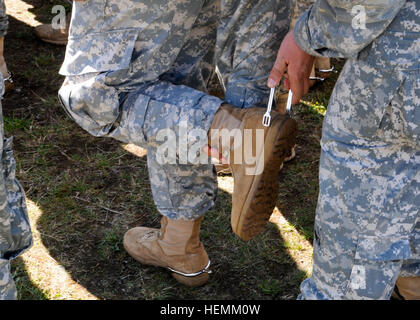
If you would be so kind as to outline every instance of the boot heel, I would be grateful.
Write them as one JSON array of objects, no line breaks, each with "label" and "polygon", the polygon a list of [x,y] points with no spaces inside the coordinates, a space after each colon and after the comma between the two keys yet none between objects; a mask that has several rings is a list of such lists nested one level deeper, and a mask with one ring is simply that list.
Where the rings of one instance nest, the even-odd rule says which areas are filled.
[{"label": "boot heel", "polygon": [[170,267],[166,268],[171,271],[171,275],[179,282],[183,284],[188,286],[195,287],[203,285],[209,280],[209,274],[213,272],[209,269],[211,263],[210,259],[205,267],[205,268],[198,272],[192,273],[185,273],[175,270]]}]

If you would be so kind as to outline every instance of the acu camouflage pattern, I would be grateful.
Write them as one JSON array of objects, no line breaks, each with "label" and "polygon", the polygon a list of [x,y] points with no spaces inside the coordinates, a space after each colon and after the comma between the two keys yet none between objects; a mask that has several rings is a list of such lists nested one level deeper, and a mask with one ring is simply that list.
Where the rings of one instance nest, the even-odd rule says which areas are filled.
[{"label": "acu camouflage pattern", "polygon": [[4,0],[0,0],[0,38],[5,36],[7,34],[8,24],[8,18],[6,14],[6,10]]},{"label": "acu camouflage pattern", "polygon": [[293,14],[293,18],[297,18],[301,15],[313,5],[316,1],[314,0],[293,0],[293,7],[294,9]]},{"label": "acu camouflage pattern", "polygon": [[[0,148],[1,152],[0,167],[1,174],[0,175],[0,300],[17,298],[16,288],[11,275],[10,268],[10,261],[18,256],[30,247],[32,243],[32,236],[27,211],[24,192],[19,182],[15,177],[15,161],[13,157],[12,146],[12,137],[5,139],[4,136],[2,109],[0,104]],[[0,97],[2,97],[4,92],[4,82],[0,72]]]},{"label": "acu camouflage pattern", "polygon": [[[172,129],[179,140],[180,123],[187,123],[189,131],[195,129],[209,130],[214,115],[223,101],[208,94],[208,85],[217,64],[225,89],[225,101],[238,107],[266,106],[269,94],[266,82],[282,39],[288,30],[291,12],[290,1],[274,0],[131,0],[127,1],[107,0],[91,0],[83,2],[74,2],[68,43],[65,60],[60,72],[67,77],[58,94],[68,114],[84,129],[97,137],[112,137],[123,142],[136,144],[147,149],[148,166],[154,201],[160,213],[172,219],[194,220],[213,207],[217,189],[217,181],[213,165],[189,164],[159,164],[156,157],[157,149],[163,142],[157,141],[156,136],[160,129]],[[192,140],[186,144],[191,147]]]},{"label": "acu camouflage pattern", "polygon": [[[342,71],[331,97],[323,126],[322,149],[320,168],[320,190],[315,225],[314,256],[313,275],[301,283],[301,294],[298,299],[389,299],[398,276],[412,277],[420,275],[420,223],[419,219],[420,191],[420,1],[317,1],[312,8],[301,16],[294,29],[295,38],[299,46],[310,54],[349,58]],[[351,28],[351,7],[357,4],[364,4],[368,17],[365,30]]]}]

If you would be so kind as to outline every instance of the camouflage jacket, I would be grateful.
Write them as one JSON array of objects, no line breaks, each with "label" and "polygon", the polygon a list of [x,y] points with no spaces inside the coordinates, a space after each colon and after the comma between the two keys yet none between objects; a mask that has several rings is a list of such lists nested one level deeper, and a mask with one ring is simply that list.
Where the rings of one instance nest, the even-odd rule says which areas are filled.
[{"label": "camouflage jacket", "polygon": [[374,67],[385,68],[392,68],[416,70],[420,68],[420,1],[411,0],[407,1],[400,0],[392,1],[367,1],[319,0],[297,20],[294,30],[294,37],[299,47],[309,54],[316,56],[337,57],[348,58],[353,57],[365,60]]}]

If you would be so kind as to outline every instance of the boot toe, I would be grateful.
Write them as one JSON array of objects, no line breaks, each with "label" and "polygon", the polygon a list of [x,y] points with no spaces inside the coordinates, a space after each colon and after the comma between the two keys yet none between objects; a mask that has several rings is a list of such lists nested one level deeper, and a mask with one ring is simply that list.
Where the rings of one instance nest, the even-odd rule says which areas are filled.
[{"label": "boot toe", "polygon": [[34,28],[34,32],[37,37],[41,40],[48,43],[59,45],[66,45],[68,40],[68,34],[66,30],[57,29],[53,29],[51,24],[44,24],[46,25],[41,25]]},{"label": "boot toe", "polygon": [[154,229],[142,227],[138,227],[130,229],[126,232],[123,238],[123,244],[126,251],[135,259],[141,262],[145,261],[143,256],[146,254],[146,247],[143,245],[146,243],[157,239],[159,235],[160,231],[158,229]]},{"label": "boot toe", "polygon": [[43,40],[44,39],[49,39],[49,38],[51,34],[51,26],[49,25],[40,25],[34,28],[34,32],[36,36]]}]

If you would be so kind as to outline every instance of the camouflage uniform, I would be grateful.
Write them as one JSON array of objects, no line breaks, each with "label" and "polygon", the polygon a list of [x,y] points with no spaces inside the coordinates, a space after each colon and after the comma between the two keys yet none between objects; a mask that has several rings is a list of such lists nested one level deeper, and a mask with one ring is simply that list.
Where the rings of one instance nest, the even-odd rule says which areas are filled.
[{"label": "camouflage uniform", "polygon": [[315,1],[316,0],[293,0],[293,2],[294,12],[293,17],[298,17],[301,15],[312,6]]},{"label": "camouflage uniform", "polygon": [[[0,168],[2,173],[0,176],[0,300],[7,299],[16,299],[17,295],[15,286],[10,271],[10,261],[18,256],[30,247],[32,243],[32,236],[27,212],[24,192],[21,186],[15,177],[15,162],[12,151],[12,137],[4,140],[3,119],[1,105],[0,106],[0,145],[1,155]],[[3,95],[4,89],[3,79],[0,72],[0,97]]]},{"label": "camouflage uniform", "polygon": [[159,130],[167,128],[173,130],[180,137],[179,130],[182,122],[188,126],[187,130],[198,129],[209,130],[214,114],[223,101],[207,93],[207,86],[217,64],[226,92],[225,101],[238,107],[265,106],[269,95],[266,81],[281,41],[288,29],[290,18],[290,1],[272,0],[141,0],[117,1],[92,0],[83,2],[74,2],[68,43],[65,60],[60,72],[66,79],[58,94],[69,115],[84,129],[95,136],[110,137],[146,148],[149,172],[154,200],[160,213],[171,219],[195,220],[214,205],[217,188],[216,176],[212,165],[188,164],[178,156],[178,164],[160,164],[157,160],[157,147],[162,144],[156,137]]},{"label": "camouflage uniform", "polygon": [[[10,272],[10,260],[16,257],[32,245],[32,239],[26,207],[24,192],[18,181],[15,178],[15,163],[12,152],[12,138],[4,139],[2,110],[0,105],[0,143],[1,157],[0,166],[2,174],[0,176],[0,277],[0,300],[17,298],[16,288]],[[0,0],[0,37],[5,37],[8,26],[8,20],[5,8],[4,1]],[[0,71],[0,100],[4,92],[4,81]]]},{"label": "camouflage uniform", "polygon": [[320,168],[320,191],[315,223],[314,260],[313,275],[301,283],[301,299],[389,299],[398,276],[414,277],[420,275],[420,223],[419,218],[420,196],[420,40],[420,1],[367,1],[359,3],[365,6],[367,16],[366,29],[352,28],[352,7],[358,3],[354,1],[325,1],[319,1],[297,21],[294,31],[296,42],[306,52],[313,55],[349,58],[343,69],[332,94],[323,126],[321,163]]},{"label": "camouflage uniform", "polygon": [[4,0],[0,0],[0,38],[5,36],[7,34],[8,24],[8,18],[6,14],[6,10],[4,2]]},{"label": "camouflage uniform", "polygon": [[[330,58],[326,57],[316,57],[311,75],[312,78],[317,76],[315,69],[322,74],[319,75],[323,78],[327,78],[331,75],[327,70],[331,70],[331,65]],[[292,20],[291,24],[291,28],[293,28],[297,18],[310,8],[316,0],[294,0],[294,11]]]}]

